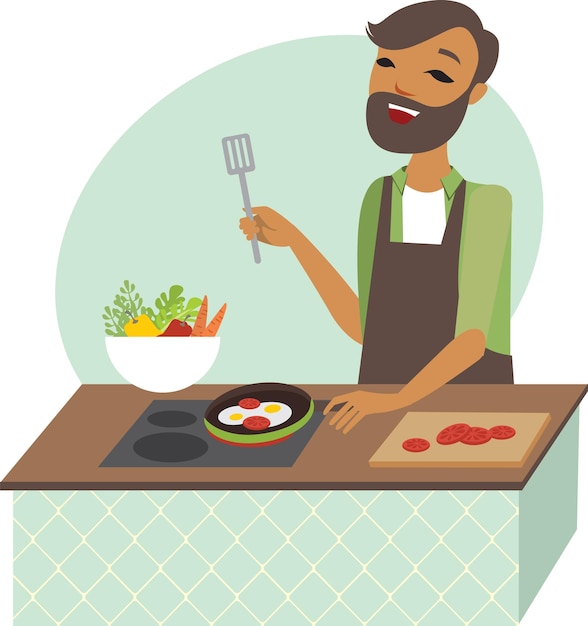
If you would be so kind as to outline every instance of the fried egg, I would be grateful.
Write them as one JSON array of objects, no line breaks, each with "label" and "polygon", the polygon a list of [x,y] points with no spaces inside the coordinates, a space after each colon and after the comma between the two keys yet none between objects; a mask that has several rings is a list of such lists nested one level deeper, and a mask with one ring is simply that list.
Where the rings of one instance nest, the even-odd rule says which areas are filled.
[{"label": "fried egg", "polygon": [[292,414],[292,409],[284,403],[272,401],[273,402],[261,402],[258,407],[250,409],[244,408],[238,405],[234,405],[226,408],[219,412],[218,419],[221,423],[228,425],[237,425],[242,424],[247,417],[254,416],[262,416],[270,420],[269,428],[277,426],[288,420]]}]

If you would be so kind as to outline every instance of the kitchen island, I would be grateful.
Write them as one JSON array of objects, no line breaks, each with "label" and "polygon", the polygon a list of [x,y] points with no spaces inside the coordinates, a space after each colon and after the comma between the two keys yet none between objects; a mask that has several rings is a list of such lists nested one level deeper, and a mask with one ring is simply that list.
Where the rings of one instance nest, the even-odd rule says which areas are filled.
[{"label": "kitchen island", "polygon": [[[369,460],[407,411],[371,416],[345,436],[322,421],[292,467],[100,467],[101,463],[147,407],[163,397],[123,385],[83,385],[3,480],[1,488],[14,490],[14,623],[20,626],[134,624],[174,626],[184,624],[296,626],[301,625],[494,626],[517,624],[576,529],[579,405],[588,388],[581,385],[448,385],[409,409],[424,412],[549,413],[550,418],[520,467],[370,467]],[[197,385],[181,392],[164,395],[167,400],[213,399],[237,385]],[[357,385],[300,385],[318,404]],[[373,385],[360,388],[395,391],[395,386]]]}]

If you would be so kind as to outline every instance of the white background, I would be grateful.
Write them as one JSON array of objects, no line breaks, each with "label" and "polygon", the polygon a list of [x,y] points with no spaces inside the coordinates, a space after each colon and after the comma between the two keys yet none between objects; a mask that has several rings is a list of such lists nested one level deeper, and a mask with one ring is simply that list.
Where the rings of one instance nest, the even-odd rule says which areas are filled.
[{"label": "white background", "polygon": [[[0,221],[1,391],[0,474],[3,478],[80,385],[62,347],[54,309],[55,271],[61,240],[70,214],[83,187],[106,152],[136,119],[171,91],[207,69],[248,51],[283,41],[321,35],[363,34],[366,21],[379,21],[405,2],[298,0],[295,4],[255,1],[202,2],[137,0],[89,2],[35,0],[0,4],[0,57],[2,61],[0,112]],[[469,0],[487,28],[496,33],[502,45],[498,66],[490,82],[522,121],[536,152],[543,179],[545,216],[541,247],[534,275],[512,324],[515,377],[518,383],[588,383],[585,280],[588,263],[585,164],[586,118],[584,99],[585,57],[583,22],[570,0],[560,0],[548,11],[537,3],[496,0],[492,3]],[[581,425],[579,529],[526,616],[524,626],[579,624],[586,618],[584,562],[588,556],[587,484],[588,446],[587,428]],[[0,624],[11,624],[11,493],[0,493],[0,588],[7,599],[0,603]],[[306,63],[323,63],[325,72],[338,59],[300,59],[300,72]],[[81,301],[79,315],[94,314],[85,312]]]}]

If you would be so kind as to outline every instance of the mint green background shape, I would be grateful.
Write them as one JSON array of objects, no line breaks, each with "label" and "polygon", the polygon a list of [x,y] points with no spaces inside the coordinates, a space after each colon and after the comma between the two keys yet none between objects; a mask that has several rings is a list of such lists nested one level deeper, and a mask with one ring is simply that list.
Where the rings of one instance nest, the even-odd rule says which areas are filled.
[{"label": "mint green background shape", "polygon": [[[67,354],[82,383],[124,383],[106,356],[102,315],[125,279],[134,282],[147,304],[173,284],[184,285],[186,297],[208,295],[210,316],[227,301],[227,312],[221,328],[221,347],[216,362],[201,382],[240,384],[262,381],[298,383],[352,383],[357,381],[360,348],[337,327],[290,250],[260,245],[262,263],[254,264],[251,247],[238,228],[242,204],[238,178],[227,174],[221,144],[224,135],[250,133],[257,168],[247,177],[253,205],[269,205],[284,214],[307,235],[355,289],[356,285],[356,234],[361,201],[369,183],[407,163],[407,156],[387,153],[371,142],[364,119],[369,76],[376,52],[372,43],[364,36],[330,36],[291,41],[255,51],[213,68],[177,89],[142,116],[108,152],[87,183],[73,211],[64,236],[57,269],[56,304],[61,334]],[[511,191],[513,204],[512,311],[519,304],[531,275],[539,245],[542,220],[542,198],[540,178],[534,154],[523,128],[502,98],[490,88],[488,94],[469,110],[449,149],[451,162],[470,181],[503,185]]]}]

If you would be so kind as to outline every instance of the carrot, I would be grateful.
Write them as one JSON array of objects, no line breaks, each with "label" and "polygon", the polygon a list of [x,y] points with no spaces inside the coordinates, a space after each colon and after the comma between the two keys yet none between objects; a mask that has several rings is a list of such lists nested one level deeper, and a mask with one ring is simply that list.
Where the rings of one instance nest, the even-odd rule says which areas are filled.
[{"label": "carrot", "polygon": [[226,311],[226,303],[222,305],[222,306],[210,322],[204,331],[203,336],[215,336],[217,333]]},{"label": "carrot", "polygon": [[191,336],[201,336],[206,329],[207,317],[208,303],[206,294],[204,296],[198,312],[191,334]]}]

